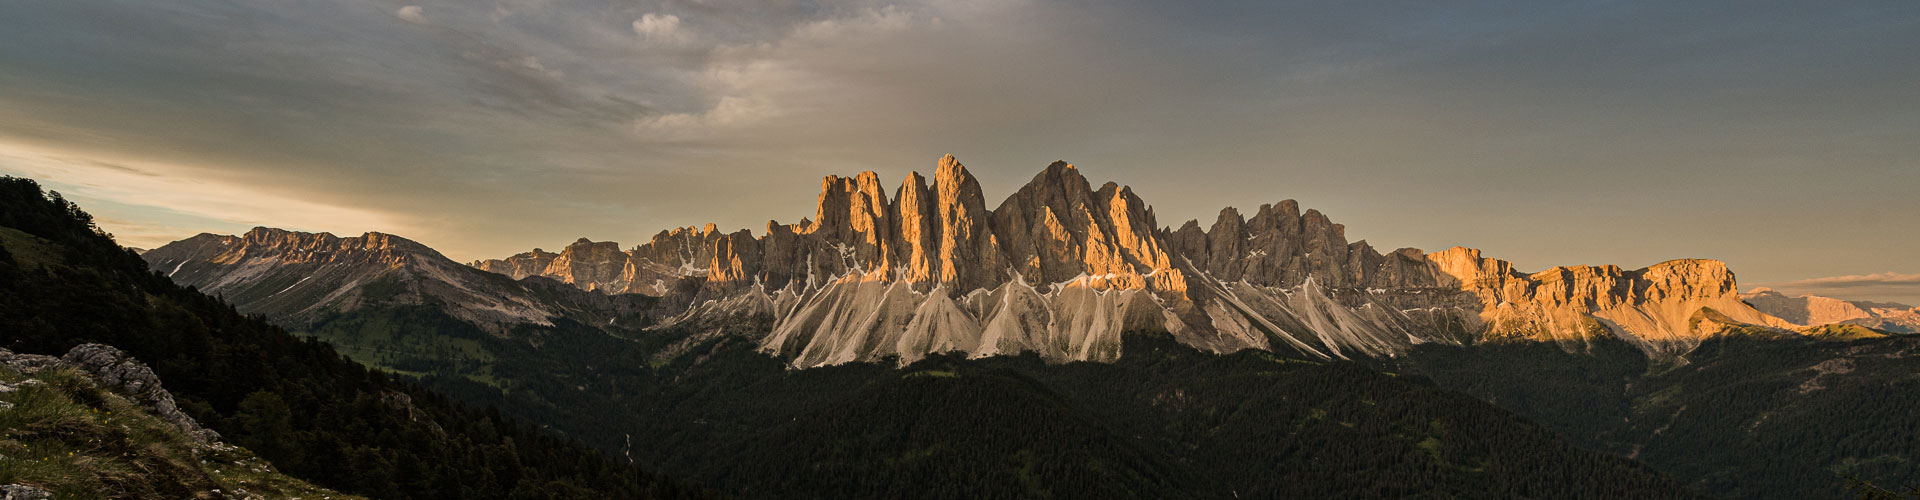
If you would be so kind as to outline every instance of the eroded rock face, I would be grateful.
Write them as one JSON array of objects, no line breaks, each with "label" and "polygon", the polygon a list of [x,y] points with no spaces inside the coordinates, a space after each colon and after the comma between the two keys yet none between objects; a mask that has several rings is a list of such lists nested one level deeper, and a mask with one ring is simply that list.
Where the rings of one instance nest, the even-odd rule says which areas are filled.
[{"label": "eroded rock face", "polygon": [[[759,339],[763,348],[803,367],[893,357],[909,362],[931,352],[957,350],[980,356],[1032,351],[1052,360],[1111,360],[1118,356],[1121,332],[1161,331],[1204,350],[1286,349],[1317,357],[1393,356],[1425,342],[1553,341],[1575,350],[1603,336],[1620,337],[1657,356],[1685,353],[1725,322],[1767,326],[1784,325],[1738,301],[1732,273],[1717,261],[1676,260],[1632,271],[1613,266],[1560,267],[1530,274],[1464,247],[1429,254],[1409,247],[1382,254],[1364,241],[1348,241],[1345,227],[1290,200],[1260,206],[1250,217],[1228,207],[1209,225],[1189,220],[1176,229],[1160,227],[1151,208],[1128,188],[1110,182],[1096,187],[1072,165],[1056,161],[989,211],[977,180],[951,155],[940,159],[931,178],[911,173],[889,197],[874,173],[825,177],[813,217],[790,225],[769,221],[763,235],[718,232],[714,227],[672,229],[627,252],[624,269],[585,281],[557,258],[543,275],[604,292],[691,296],[692,305],[668,325],[718,324],[713,318],[750,315],[774,326]],[[597,248],[595,262],[621,260]],[[1695,319],[1710,309],[1715,322]]]}]

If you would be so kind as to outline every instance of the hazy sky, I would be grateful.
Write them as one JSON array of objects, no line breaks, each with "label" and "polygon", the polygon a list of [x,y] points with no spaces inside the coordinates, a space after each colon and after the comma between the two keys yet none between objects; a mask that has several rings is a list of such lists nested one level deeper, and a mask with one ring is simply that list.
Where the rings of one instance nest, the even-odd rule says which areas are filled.
[{"label": "hazy sky", "polygon": [[201,232],[238,233],[256,224],[353,235],[375,230],[408,236],[462,261],[561,246],[579,236],[637,244],[662,228],[707,223],[754,229],[811,215],[820,175],[876,170],[888,185],[952,152],[980,177],[992,206],[1054,159],[1077,163],[1090,178],[1131,184],[1168,225],[1290,198],[1321,210],[1379,248],[1473,246],[1530,270],[1564,264],[1609,263],[1638,267],[1681,256],[1726,259],[1748,285],[1836,277],[1800,287],[1840,290],[1855,298],[1920,301],[1920,2],[1329,2],[1321,6],[1270,2],[569,0],[19,0],[0,2],[0,173],[35,177],[79,201],[126,244],[148,247]]}]

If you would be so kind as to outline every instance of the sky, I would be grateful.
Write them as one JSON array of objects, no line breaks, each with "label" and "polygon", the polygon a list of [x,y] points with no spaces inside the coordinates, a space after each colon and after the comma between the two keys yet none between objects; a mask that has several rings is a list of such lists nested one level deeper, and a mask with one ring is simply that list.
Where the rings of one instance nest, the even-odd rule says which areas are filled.
[{"label": "sky", "polygon": [[754,230],[811,216],[821,176],[875,170],[889,186],[953,153],[980,179],[991,207],[1055,159],[1076,164],[1089,179],[1131,185],[1167,226],[1290,198],[1320,210],[1378,248],[1471,246],[1525,269],[1608,263],[1635,268],[1678,257],[1727,260],[1744,285],[1920,304],[1920,2],[1295,2],[727,0],[61,0],[0,2],[0,174],[33,177],[80,203],[126,245],[149,248],[202,232],[237,234],[257,225],[354,235],[372,230],[402,235],[463,261],[562,246],[580,237],[637,245],[663,228],[706,224]]}]

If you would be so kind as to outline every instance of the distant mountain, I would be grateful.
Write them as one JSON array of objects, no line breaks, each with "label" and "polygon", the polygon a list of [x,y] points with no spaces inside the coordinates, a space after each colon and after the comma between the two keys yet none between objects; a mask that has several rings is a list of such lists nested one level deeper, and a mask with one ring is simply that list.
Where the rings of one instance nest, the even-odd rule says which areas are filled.
[{"label": "distant mountain", "polygon": [[241,236],[203,234],[156,248],[141,254],[153,267],[175,281],[224,298],[248,313],[264,315],[275,322],[295,325],[320,321],[337,313],[381,305],[434,303],[457,318],[498,332],[520,324],[549,325],[558,317],[600,323],[642,313],[638,305],[652,300],[609,299],[603,294],[576,293],[538,281],[517,281],[464,266],[423,245],[401,237],[380,233],[344,238],[331,235],[256,228]]},{"label": "distant mountain", "polygon": [[1920,333],[1920,308],[1903,304],[1865,301],[1855,301],[1811,295],[1790,297],[1769,288],[1762,287],[1753,289],[1741,295],[1742,299],[1760,311],[1798,325],[1815,326],[1838,324],[1858,325],[1896,333]]},{"label": "distant mountain", "polygon": [[608,335],[647,326],[659,313],[659,298],[635,294],[611,295],[584,291],[546,278],[517,280],[457,263],[423,245],[397,236],[375,233],[349,238],[257,227],[242,236],[200,235],[142,253],[155,271],[231,303],[242,312],[259,315],[294,332],[316,336],[334,344],[341,352],[370,365],[406,373],[441,371],[490,381],[495,361],[549,342],[585,349],[610,340]]},{"label": "distant mountain", "polygon": [[1724,325],[1700,321],[1704,315],[1760,327],[1791,327],[1739,301],[1733,274],[1718,260],[1677,260],[1633,271],[1610,266],[1559,267],[1529,275],[1465,247],[1430,254],[1411,248],[1381,254],[1364,241],[1348,242],[1344,227],[1289,200],[1260,207],[1250,219],[1228,207],[1208,229],[1191,220],[1176,229],[1159,226],[1151,208],[1127,188],[1109,182],[1095,189],[1073,165],[1055,162],[990,211],[978,183],[957,160],[943,157],[931,180],[912,173],[890,198],[874,172],[824,178],[814,217],[791,225],[769,222],[763,235],[688,227],[659,232],[650,242],[622,252],[616,243],[579,240],[557,254],[539,250],[472,265],[512,277],[545,276],[588,290],[661,296],[697,289],[685,310],[662,322],[697,326],[757,318],[773,327],[753,335],[762,348],[804,367],[889,358],[911,361],[932,352],[961,351],[977,356],[1034,351],[1047,359],[1112,361],[1118,357],[1122,331],[1163,331],[1201,350],[1225,353],[1247,348],[1296,352],[1318,359],[1397,356],[1422,343],[1462,344],[1507,340],[1549,340],[1577,350],[1600,338],[1620,338],[1650,354],[1667,358],[1684,353]]}]

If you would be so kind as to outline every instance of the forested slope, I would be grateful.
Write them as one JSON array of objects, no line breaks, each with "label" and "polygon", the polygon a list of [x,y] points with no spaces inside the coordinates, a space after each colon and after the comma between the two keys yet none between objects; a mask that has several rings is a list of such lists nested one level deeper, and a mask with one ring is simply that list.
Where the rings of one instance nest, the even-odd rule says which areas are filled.
[{"label": "forested slope", "polygon": [[1710,340],[1676,363],[1651,362],[1625,345],[1601,345],[1591,353],[1572,354],[1551,345],[1518,343],[1467,348],[1430,346],[1415,352],[1416,365],[1408,368],[1430,375],[1443,386],[1465,391],[1554,429],[1585,446],[1632,457],[1674,475],[1699,490],[1722,498],[1853,498],[1850,481],[1898,491],[1920,487],[1920,336],[1894,336],[1840,341],[1793,338],[1726,337]]}]

